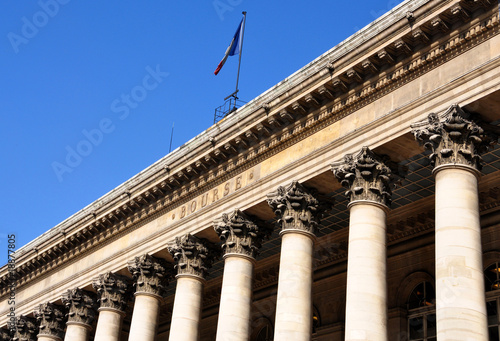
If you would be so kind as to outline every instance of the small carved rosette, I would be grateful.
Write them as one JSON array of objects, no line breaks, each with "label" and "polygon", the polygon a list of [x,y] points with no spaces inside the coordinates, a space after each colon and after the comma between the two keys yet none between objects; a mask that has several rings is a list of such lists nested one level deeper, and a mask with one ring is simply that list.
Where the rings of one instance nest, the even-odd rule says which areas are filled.
[{"label": "small carved rosette", "polygon": [[[376,155],[368,148],[368,147],[364,147],[357,155],[351,154],[346,155],[343,161],[332,164],[332,171],[343,187],[348,189],[345,193],[351,202],[360,200],[376,202],[390,207],[392,194],[391,190],[394,180],[394,176],[392,170]],[[385,163],[389,163],[388,159]]]},{"label": "small carved rosette", "polygon": [[39,325],[39,335],[51,336],[62,340],[64,337],[64,333],[65,325],[64,318],[63,307],[50,303],[43,303],[45,304],[40,304],[34,312],[35,317]]},{"label": "small carved rosette", "polygon": [[177,237],[172,245],[167,248],[176,263],[174,267],[177,271],[177,275],[190,275],[203,278],[206,278],[207,270],[211,267],[213,262],[220,254],[220,250],[215,245],[204,239],[189,234],[182,237]]},{"label": "small carved rosette", "polygon": [[75,322],[84,324],[88,325],[92,325],[96,317],[96,313],[98,305],[97,302],[97,297],[94,293],[86,291],[76,288],[77,289],[72,289],[63,294],[62,299],[63,304],[66,306],[68,313],[66,314],[69,322]]},{"label": "small carved rosette", "polygon": [[214,221],[214,229],[223,243],[222,248],[225,254],[241,254],[253,258],[257,257],[263,239],[270,236],[273,230],[259,220],[249,217],[239,210],[235,210],[231,215],[223,214],[221,219]]},{"label": "small carved rosette", "polygon": [[433,113],[429,114],[427,121],[422,122],[411,125],[413,134],[418,142],[431,152],[430,158],[431,164],[435,167],[448,164],[458,164],[472,167],[480,171],[482,159],[480,154],[486,152],[488,148],[497,138],[493,133],[486,133],[484,129],[471,119],[471,114],[467,112],[457,105],[452,105],[441,117]]},{"label": "small carved rosette", "polygon": [[307,189],[297,181],[293,181],[288,187],[278,187],[277,191],[269,194],[267,201],[278,219],[277,222],[282,228],[282,232],[286,230],[297,230],[309,233],[315,235],[321,217],[328,207],[325,202],[320,202],[315,191]]},{"label": "small carved rosette", "polygon": [[136,289],[136,293],[147,293],[163,297],[170,280],[173,278],[174,272],[172,266],[163,259],[156,258],[147,254],[135,258],[128,263],[128,269],[134,278],[134,285]]},{"label": "small carved rosette", "polygon": [[100,302],[100,308],[112,308],[120,311],[125,312],[130,295],[130,288],[129,281],[127,277],[122,276],[108,272],[108,273],[99,275],[99,277],[95,279],[92,284],[94,289],[96,289],[100,297],[98,301]]},{"label": "small carved rosette", "polygon": [[17,319],[15,326],[16,330],[12,339],[14,341],[37,341],[37,332],[36,321],[35,319],[20,315]]}]

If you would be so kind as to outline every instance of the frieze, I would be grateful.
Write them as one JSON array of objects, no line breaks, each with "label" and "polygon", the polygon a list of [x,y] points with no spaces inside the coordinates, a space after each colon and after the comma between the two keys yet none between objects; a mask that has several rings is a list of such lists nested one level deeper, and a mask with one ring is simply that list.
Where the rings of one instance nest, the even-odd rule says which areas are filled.
[{"label": "frieze", "polygon": [[96,313],[98,306],[97,302],[98,300],[97,296],[94,293],[77,288],[73,289],[69,289],[62,297],[62,301],[68,311],[66,315],[68,322],[75,322],[84,324],[88,325],[92,325],[96,318]]},{"label": "frieze", "polygon": [[189,275],[205,279],[209,268],[211,267],[216,258],[220,257],[220,249],[214,244],[205,239],[196,237],[190,234],[180,237],[176,237],[174,242],[168,246],[168,250],[176,263],[174,267],[177,271],[177,275]]},{"label": "frieze", "polygon": [[43,303],[45,304],[40,304],[34,312],[34,315],[38,323],[39,327],[39,336],[50,336],[62,340],[64,337],[65,324],[64,319],[65,315],[63,311],[64,307],[49,303]]},{"label": "frieze", "polygon": [[168,286],[169,282],[174,276],[174,271],[173,266],[163,259],[160,259],[146,254],[135,258],[129,262],[128,267],[129,272],[133,275],[135,291],[137,293],[144,293],[151,294],[162,297],[165,293],[166,287]]},{"label": "frieze", "polygon": [[223,214],[221,218],[213,222],[215,230],[222,242],[222,248],[224,251],[225,255],[232,254],[238,254],[247,256],[255,259],[259,252],[263,238],[269,238],[272,232],[272,229],[262,221],[254,217],[250,217],[239,210],[235,210],[232,214]]}]

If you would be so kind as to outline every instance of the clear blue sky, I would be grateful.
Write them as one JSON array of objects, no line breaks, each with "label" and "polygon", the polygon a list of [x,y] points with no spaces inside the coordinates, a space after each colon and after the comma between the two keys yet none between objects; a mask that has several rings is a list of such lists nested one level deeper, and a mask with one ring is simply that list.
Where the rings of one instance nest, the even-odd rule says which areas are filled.
[{"label": "clear blue sky", "polygon": [[[240,84],[240,98],[248,102],[400,3],[396,0],[319,1],[261,0],[150,1],[110,0],[103,1],[47,0],[34,1],[2,0],[0,4],[0,54],[1,66],[0,117],[1,193],[0,264],[5,264],[7,255],[6,234],[16,234],[17,249],[37,237],[150,165],[168,153],[172,125],[175,121],[172,150],[208,128],[213,122],[214,109],[234,90],[238,57],[230,57],[218,77],[212,74],[223,55],[242,17],[241,12],[248,11],[244,42]],[[76,157],[72,154],[78,150],[85,156]]]}]

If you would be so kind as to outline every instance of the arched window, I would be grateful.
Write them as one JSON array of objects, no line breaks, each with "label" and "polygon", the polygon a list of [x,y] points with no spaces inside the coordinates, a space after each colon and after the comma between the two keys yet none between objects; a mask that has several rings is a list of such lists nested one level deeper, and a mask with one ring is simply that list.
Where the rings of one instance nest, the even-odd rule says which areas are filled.
[{"label": "arched window", "polygon": [[435,302],[435,291],[433,286],[429,281],[425,281],[418,284],[412,291],[407,301],[408,313],[408,329],[409,341],[436,341],[436,325]]},{"label": "arched window", "polygon": [[486,293],[487,309],[488,322],[489,336],[489,340],[498,341],[500,340],[499,333],[500,322],[499,318],[500,304],[500,273],[499,262],[495,262],[486,268],[484,272],[485,288]]},{"label": "arched window", "polygon": [[266,317],[261,317],[254,322],[256,326],[252,334],[251,340],[254,341],[272,341],[273,339],[273,333],[274,333],[272,325],[270,320]]}]

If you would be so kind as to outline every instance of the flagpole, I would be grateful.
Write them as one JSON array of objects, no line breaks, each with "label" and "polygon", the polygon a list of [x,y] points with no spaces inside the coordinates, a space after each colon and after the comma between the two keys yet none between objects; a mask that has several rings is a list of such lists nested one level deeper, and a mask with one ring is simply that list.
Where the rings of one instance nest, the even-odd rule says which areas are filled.
[{"label": "flagpole", "polygon": [[242,53],[243,42],[245,25],[246,21],[246,16],[247,12],[245,11],[241,12],[244,16],[242,27],[242,31],[241,34],[242,34],[241,38],[241,42],[239,50],[239,60],[237,76],[236,85],[236,89],[234,93],[235,100],[238,99],[237,94],[239,90],[238,89],[239,77],[240,73],[240,69]]}]

